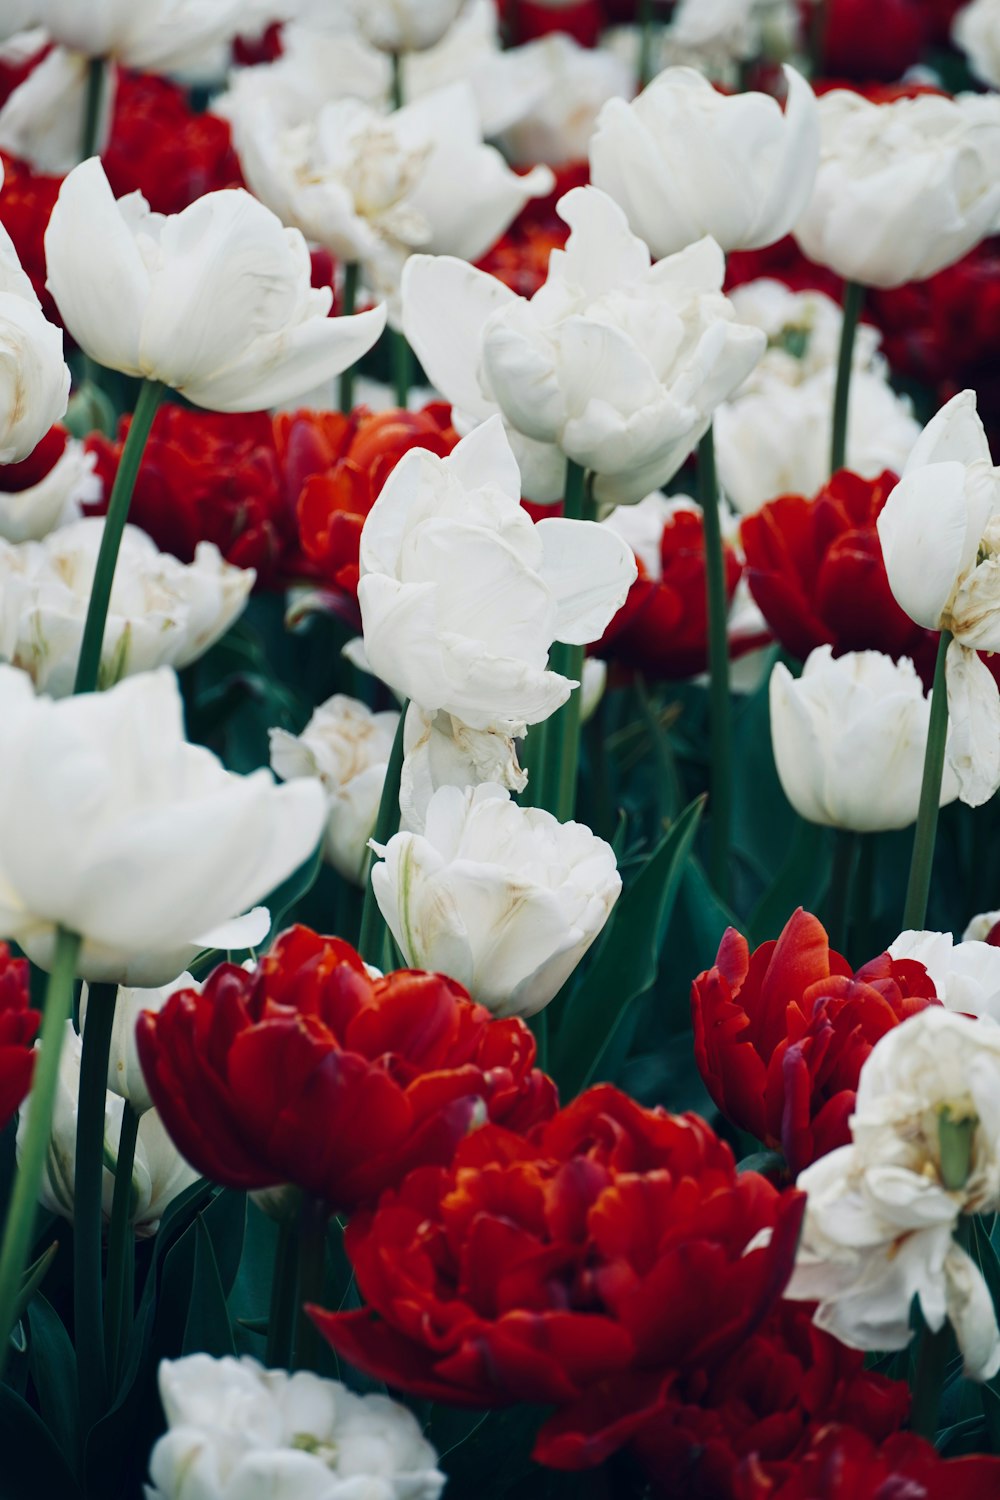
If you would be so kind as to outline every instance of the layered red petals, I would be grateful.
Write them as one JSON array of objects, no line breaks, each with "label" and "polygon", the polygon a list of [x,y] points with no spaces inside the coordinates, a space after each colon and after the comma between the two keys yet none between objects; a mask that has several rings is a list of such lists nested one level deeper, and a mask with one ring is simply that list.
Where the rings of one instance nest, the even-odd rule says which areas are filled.
[{"label": "layered red petals", "polygon": [[777,942],[765,943],[751,955],[745,939],[732,928],[725,935],[714,966],[693,981],[692,1002],[696,1062],[712,1098],[726,1117],[773,1149],[782,1150],[793,1176],[820,1156],[849,1141],[849,1123],[861,1068],[874,1045],[889,1029],[937,1000],[933,983],[921,964],[880,956],[853,973],[847,960],[829,948],[826,932],[816,918],[800,909],[789,921]]},{"label": "layered red petals", "polygon": [[[351,1220],[345,1241],[367,1308],[346,1314],[312,1310],[316,1323],[342,1356],[400,1389],[462,1405],[493,1406],[528,1400],[558,1406],[561,1446],[588,1432],[584,1462],[596,1462],[627,1440],[652,1398],[674,1375],[723,1361],[751,1335],[777,1301],[792,1266],[802,1211],[800,1195],[778,1191],[752,1172],[737,1177],[731,1153],[700,1119],[645,1109],[607,1085],[592,1089],[524,1139],[491,1125],[463,1140],[449,1168],[416,1172],[374,1209]],[[593,1411],[603,1412],[600,1439],[594,1426]]]},{"label": "layered red petals", "polygon": [[6,1126],[30,1089],[34,1065],[33,1044],[42,1016],[30,1006],[29,967],[26,960],[12,958],[8,945],[0,943],[0,1130]]},{"label": "layered red petals", "polygon": [[853,1428],[833,1424],[820,1429],[795,1466],[776,1480],[759,1461],[751,1457],[741,1467],[733,1493],[734,1500],[959,1500],[993,1500],[1000,1491],[1000,1458],[980,1454],[944,1460],[930,1443],[912,1433],[896,1433],[880,1444]]},{"label": "layered red petals", "polygon": [[449,1162],[459,1141],[487,1116],[529,1128],[552,1114],[557,1102],[553,1083],[534,1069],[534,1041],[520,1021],[496,1023],[459,986],[440,976],[405,971],[372,981],[353,948],[297,927],[282,936],[253,973],[225,964],[210,977],[202,993],[181,990],[158,1014],[144,1013],[136,1030],[140,1056],[154,1102],[180,1151],[202,1174],[227,1186],[252,1190],[291,1182],[342,1212],[370,1201],[416,1166]]}]

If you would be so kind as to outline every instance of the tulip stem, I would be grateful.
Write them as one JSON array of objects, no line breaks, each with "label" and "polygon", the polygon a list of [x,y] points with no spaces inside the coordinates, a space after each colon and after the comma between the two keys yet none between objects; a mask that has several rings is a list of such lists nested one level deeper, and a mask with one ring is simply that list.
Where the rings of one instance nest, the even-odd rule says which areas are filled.
[{"label": "tulip stem", "polygon": [[281,1222],[274,1264],[265,1361],[269,1369],[290,1368],[297,1309],[297,1241],[293,1224]]},{"label": "tulip stem", "polygon": [[[372,840],[382,846],[398,831],[400,814],[399,797],[402,766],[404,757],[404,736],[407,705],[405,701],[401,707],[400,716],[388,763]],[[384,921],[375,896],[371,875],[375,859],[374,850],[368,849],[363,878],[364,897],[358,942],[358,953],[370,963],[377,963],[381,955]]]},{"label": "tulip stem", "polygon": [[[569,699],[550,719],[544,746],[544,760],[540,762],[543,791],[537,805],[548,810],[562,822],[572,819],[575,810],[579,761],[584,647],[557,641],[552,646],[549,665],[551,670],[580,684],[572,690]],[[589,519],[593,512],[592,481],[582,467],[571,460],[567,460],[564,507],[565,518],[573,520]]]},{"label": "tulip stem", "polygon": [[134,1235],[131,1221],[133,1201],[133,1169],[140,1116],[126,1099],[124,1107],[115,1170],[115,1181],[109,1237],[105,1323],[108,1371],[113,1390],[118,1386],[122,1349],[130,1333],[133,1313],[132,1292],[134,1265]]},{"label": "tulip stem", "polygon": [[308,1305],[322,1304],[324,1293],[328,1210],[321,1200],[306,1197],[301,1206],[298,1230],[298,1286],[297,1290],[298,1322],[295,1347],[295,1369],[316,1370],[322,1344],[321,1337],[306,1309]]},{"label": "tulip stem", "polygon": [[408,409],[410,391],[412,383],[413,369],[412,351],[405,335],[401,330],[390,329],[389,333],[392,355],[394,391],[397,406],[404,410]]},{"label": "tulip stem", "polygon": [[732,819],[732,734],[728,631],[728,605],[713,431],[711,426],[699,445],[698,464],[699,495],[703,516],[708,625],[708,649],[710,680],[710,742],[711,748],[709,873],[716,892],[727,902],[730,896],[730,834]]},{"label": "tulip stem", "polygon": [[937,830],[948,728],[948,710],[946,676],[946,656],[952,637],[950,631],[941,631],[932,689],[929,725],[918,814],[903,917],[903,930],[923,930],[925,925]]},{"label": "tulip stem", "polygon": [[933,1332],[924,1324],[921,1331],[916,1366],[912,1380],[911,1430],[933,1444],[937,1432],[941,1393],[952,1346],[950,1325],[946,1322],[937,1332]]},{"label": "tulip stem", "polygon": [[76,961],[80,943],[79,936],[61,929],[57,933],[54,956],[46,990],[39,1048],[36,1058],[25,1137],[7,1213],[0,1250],[0,1376],[4,1366],[17,1316],[25,1267],[32,1243],[40,1188],[50,1141],[52,1116],[56,1094],[65,1029],[72,1012]]},{"label": "tulip stem", "polygon": [[647,86],[653,75],[652,61],[653,49],[653,22],[654,0],[640,0],[638,16],[639,32],[638,82],[640,92]]},{"label": "tulip stem", "polygon": [[101,116],[106,79],[106,61],[104,57],[94,57],[89,60],[86,88],[84,122],[81,140],[81,162],[89,160],[93,156],[99,154],[98,148]]},{"label": "tulip stem", "polygon": [[[349,262],[344,265],[341,316],[350,316],[355,313],[359,283],[359,265],[355,262]],[[342,413],[348,414],[353,410],[356,366],[352,365],[341,374],[339,382],[339,408]]]},{"label": "tulip stem", "polygon": [[848,281],[844,288],[841,339],[834,401],[831,458],[831,472],[835,474],[845,467],[846,460],[849,417],[849,400],[855,339],[865,294],[864,287],[857,283]]},{"label": "tulip stem", "polygon": [[103,1184],[108,1065],[117,996],[116,984],[94,984],[90,987],[83,1037],[78,1106],[74,1184],[74,1318],[80,1410],[84,1433],[103,1415],[107,1402],[107,1371],[104,1332],[102,1282]]},{"label": "tulip stem", "polygon": [[849,936],[848,931],[852,906],[852,893],[858,841],[858,836],[849,830],[839,829],[835,831],[832,870],[827,899],[827,919],[826,924],[831,948],[842,954],[846,952]]},{"label": "tulip stem", "polygon": [[404,103],[403,56],[400,52],[392,52],[391,57],[391,95],[393,110],[402,109]]},{"label": "tulip stem", "polygon": [[139,468],[156,411],[166,388],[159,382],[145,381],[140,392],[124,446],[110,497],[87,614],[74,687],[76,694],[96,690],[99,680],[102,646],[118,555]]}]

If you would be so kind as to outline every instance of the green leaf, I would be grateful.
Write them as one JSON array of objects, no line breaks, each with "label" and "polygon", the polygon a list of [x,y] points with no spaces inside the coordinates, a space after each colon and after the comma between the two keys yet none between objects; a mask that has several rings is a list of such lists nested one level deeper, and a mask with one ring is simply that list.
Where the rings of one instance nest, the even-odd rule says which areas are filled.
[{"label": "green leaf", "polygon": [[204,1352],[216,1358],[235,1354],[236,1350],[223,1287],[212,1242],[203,1216],[199,1216],[195,1225],[195,1249],[191,1293],[182,1343],[182,1354]]},{"label": "green leaf", "polygon": [[772,1180],[778,1178],[788,1170],[782,1153],[769,1150],[762,1150],[753,1153],[739,1161],[737,1165],[737,1173],[753,1172]]},{"label": "green leaf", "polygon": [[778,935],[793,912],[800,906],[814,911],[824,894],[829,881],[829,857],[825,828],[799,819],[788,854],[775,879],[754,910],[750,919],[750,946],[756,946]]},{"label": "green leaf", "polygon": [[316,883],[323,865],[323,840],[319,841],[315,850],[303,864],[263,902],[271,911],[272,921],[270,933],[264,945],[265,951],[286,924],[286,920],[295,907],[308,893]]},{"label": "green leaf", "polygon": [[82,1492],[52,1434],[34,1410],[8,1386],[0,1386],[0,1451],[3,1455],[0,1489],[4,1500],[37,1500],[41,1497],[56,1497],[60,1500],[83,1500]]},{"label": "green leaf", "polygon": [[29,1369],[37,1394],[42,1417],[62,1453],[76,1465],[81,1451],[75,1350],[64,1325],[49,1302],[38,1293],[28,1309],[29,1337]]},{"label": "green leaf", "polygon": [[699,798],[684,811],[649,859],[633,884],[620,900],[613,916],[614,925],[582,982],[570,1000],[560,1028],[562,1040],[556,1074],[566,1099],[586,1089],[596,1076],[609,1047],[634,1002],[655,984],[663,939],[705,803]]}]

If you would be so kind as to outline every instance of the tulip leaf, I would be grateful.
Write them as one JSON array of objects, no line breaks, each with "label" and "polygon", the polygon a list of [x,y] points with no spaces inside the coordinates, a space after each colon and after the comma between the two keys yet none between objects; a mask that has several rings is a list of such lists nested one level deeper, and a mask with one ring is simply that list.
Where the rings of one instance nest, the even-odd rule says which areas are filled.
[{"label": "tulip leaf", "polygon": [[648,991],[656,981],[663,939],[705,804],[700,797],[681,814],[615,908],[612,928],[566,1010],[562,1023],[556,1076],[567,1100],[588,1087],[598,1074],[610,1046],[633,1003]]},{"label": "tulip leaf", "polygon": [[0,1451],[3,1455],[0,1489],[4,1500],[39,1500],[39,1496],[57,1496],[61,1500],[83,1500],[83,1494],[51,1431],[29,1404],[8,1386],[0,1386]]},{"label": "tulip leaf", "polygon": [[783,1174],[787,1174],[787,1165],[782,1153],[769,1150],[759,1150],[738,1161],[737,1168],[738,1173],[754,1172],[772,1181],[777,1181]]},{"label": "tulip leaf", "polygon": [[316,883],[323,865],[323,840],[321,839],[313,852],[301,866],[264,901],[271,913],[272,923],[270,933],[264,946],[265,952],[286,924],[286,920],[300,901],[304,898]]},{"label": "tulip leaf", "polygon": [[28,1309],[29,1338],[29,1368],[37,1394],[42,1417],[64,1455],[76,1465],[81,1450],[75,1350],[62,1321],[45,1297],[37,1294]]},{"label": "tulip leaf", "polygon": [[750,917],[750,938],[752,947],[778,936],[788,919],[799,906],[815,910],[827,887],[829,862],[826,847],[826,829],[799,818],[787,856],[774,881],[759,902]]},{"label": "tulip leaf", "polygon": [[215,1357],[235,1355],[236,1349],[218,1264],[204,1216],[200,1214],[195,1224],[195,1244],[191,1294],[182,1343],[182,1354],[203,1352]]}]

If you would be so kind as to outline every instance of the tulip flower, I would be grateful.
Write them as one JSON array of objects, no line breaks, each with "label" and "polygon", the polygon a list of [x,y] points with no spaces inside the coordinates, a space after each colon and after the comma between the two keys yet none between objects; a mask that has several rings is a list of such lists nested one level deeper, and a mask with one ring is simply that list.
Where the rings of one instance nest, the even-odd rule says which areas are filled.
[{"label": "tulip flower", "polygon": [[270,730],[271,769],[284,781],[313,777],[321,783],[329,804],[323,856],[346,879],[362,885],[367,862],[367,843],[374,830],[382,789],[400,714],[391,711],[375,714],[362,702],[337,694],[318,707],[299,737],[277,728]]},{"label": "tulip flower", "polygon": [[83,8],[71,0],[31,0],[32,22],[43,27],[57,44],[90,57],[112,57],[128,68],[153,72],[172,72],[197,63],[210,48],[238,34],[243,0],[90,0]]},{"label": "tulip flower", "polygon": [[[113,587],[101,654],[100,685],[105,688],[127,676],[166,665],[182,668],[204,654],[230,627],[242,612],[256,577],[252,570],[237,569],[224,562],[214,544],[198,544],[194,562],[186,566],[158,548],[141,530],[127,526]],[[56,530],[42,541],[14,546],[0,542],[0,657],[29,672],[38,690],[59,698],[72,692],[86,616],[105,526],[103,518],[87,518]]]},{"label": "tulip flower", "polygon": [[419,1166],[447,1164],[465,1132],[487,1116],[517,1131],[551,1116],[556,1103],[553,1083],[533,1068],[536,1046],[521,1021],[494,1023],[460,988],[440,975],[403,972],[375,979],[348,944],[297,927],[284,934],[254,971],[222,965],[199,990],[176,991],[159,1011],[141,1014],[136,1032],[139,1055],[151,1096],[182,1154],[214,1182],[249,1191],[292,1183],[337,1211],[352,1211]]},{"label": "tulip flower", "polygon": [[630,67],[610,49],[583,47],[569,35],[560,31],[502,53],[508,77],[513,69],[528,97],[525,105],[517,111],[515,120],[502,132],[502,145],[509,160],[518,167],[542,163],[557,168],[586,160],[589,143],[601,108],[609,99],[627,99],[634,85]]},{"label": "tulip flower", "polygon": [[397,53],[427,50],[442,40],[461,12],[465,0],[352,0],[352,8],[362,35],[373,45],[386,52]]},{"label": "tulip flower", "polygon": [[606,501],[638,500],[668,480],[688,457],[710,425],[714,409],[743,383],[765,348],[763,333],[738,324],[721,289],[725,262],[717,245],[707,239],[654,266],[644,243],[630,232],[622,209],[596,187],[567,192],[557,209],[572,230],[565,250],[552,254],[547,281],[530,301],[515,295],[493,277],[448,257],[411,256],[403,277],[403,326],[409,340],[435,386],[453,403],[455,426],[464,431],[502,412],[524,474],[525,494],[547,504],[563,496],[566,458],[597,476],[596,495]]},{"label": "tulip flower", "polygon": [[7,945],[0,943],[0,1129],[5,1129],[27,1093],[31,1084],[34,1062],[32,1046],[41,1018],[40,1012],[31,1008],[28,964],[26,960],[13,958]]},{"label": "tulip flower", "polygon": [[622,889],[613,850],[581,823],[560,824],[549,812],[517,806],[503,787],[487,783],[466,791],[448,785],[435,792],[427,809],[424,834],[400,833],[375,850],[383,859],[372,870],[373,889],[382,914],[408,964],[443,971],[467,987],[475,999],[499,1016],[533,1016],[553,999],[602,930]]},{"label": "tulip flower", "polygon": [[893,941],[888,951],[895,958],[915,961],[925,966],[945,1007],[959,1013],[1000,1022],[1000,949],[985,940],[1000,919],[997,913],[992,912],[974,920],[960,942],[956,943],[951,933],[906,931]]},{"label": "tulip flower", "polygon": [[946,663],[948,710],[952,722],[948,758],[959,779],[961,800],[976,807],[988,800],[1000,785],[1000,694],[995,679],[976,652],[1000,650],[1000,471],[994,469],[985,432],[976,411],[975,393],[965,390],[946,404],[924,429],[897,484],[879,517],[878,526],[889,584],[898,603],[915,622],[928,630],[950,632]]},{"label": "tulip flower", "polygon": [[501,423],[495,418],[473,432],[446,459],[418,449],[403,456],[368,515],[361,537],[359,597],[367,656],[375,675],[429,712],[446,710],[472,729],[500,728],[511,736],[548,717],[568,698],[574,683],[545,668],[553,640],[581,644],[597,639],[626,597],[637,570],[629,548],[619,537],[590,522],[547,517],[535,526],[520,505],[520,475]]},{"label": "tulip flower", "polygon": [[956,16],[952,28],[952,39],[966,55],[970,69],[981,82],[995,88],[1000,87],[1000,3],[996,0],[971,0],[971,3],[963,5]]},{"label": "tulip flower", "polygon": [[824,1425],[812,1434],[810,1444],[774,1485],[767,1481],[767,1491],[760,1491],[760,1500],[792,1500],[837,1500],[837,1491],[865,1497],[913,1493],[939,1500],[961,1495],[963,1500],[990,1500],[1000,1482],[1000,1459],[976,1453],[950,1459],[941,1457],[932,1443],[912,1432],[897,1432],[880,1444],[849,1425]]},{"label": "tulip flower", "polygon": [[[770,681],[770,720],[775,762],[785,795],[798,814],[809,822],[860,833],[909,827],[917,819],[931,706],[912,664],[905,656],[897,662],[877,651],[853,652],[834,658],[831,645],[824,645],[811,652],[797,680],[780,661],[774,666]],[[956,774],[948,769],[939,794],[942,807],[955,799],[960,791]]]},{"label": "tulip flower", "polygon": [[[83,1040],[67,1021],[60,1059],[58,1084],[45,1169],[39,1197],[43,1207],[72,1223],[76,1213],[75,1188],[80,1082]],[[199,1175],[177,1152],[155,1111],[146,1111],[139,1122],[131,1179],[132,1185],[130,1220],[139,1239],[153,1236],[169,1204],[196,1181]],[[105,1228],[110,1222],[125,1100],[110,1091],[105,1098],[101,1187],[102,1212]],[[21,1112],[18,1128],[19,1156],[30,1125],[32,1102],[30,1093]]]},{"label": "tulip flower", "polygon": [[820,131],[816,101],[806,80],[791,67],[785,69],[789,97],[785,111],[772,96],[751,92],[723,96],[702,74],[690,68],[668,68],[657,76],[631,104],[614,98],[603,107],[590,143],[591,181],[622,205],[633,231],[645,240],[656,260],[672,254],[709,235],[727,252],[770,245],[790,232],[809,202],[819,161]]},{"label": "tulip flower", "polygon": [[[520,767],[514,738],[495,729],[473,730],[452,715],[442,712],[428,714],[415,703],[409,704],[405,725],[399,799],[401,827],[406,831],[424,833],[428,808],[435,792],[444,785],[467,789],[489,781],[513,792],[522,792],[527,785],[528,775]],[[587,717],[589,687],[592,711],[603,687],[603,680],[597,691],[588,667],[600,668],[604,664],[587,661],[581,681],[581,720]]]},{"label": "tulip flower", "polygon": [[718,65],[751,60],[765,53],[782,56],[793,50],[798,40],[799,16],[793,0],[679,0],[672,15],[666,39],[671,49]]},{"label": "tulip flower", "polygon": [[0,466],[0,538],[12,543],[40,540],[58,527],[79,519],[82,507],[100,501],[102,486],[96,470],[96,458],[57,424],[48,432],[27,458],[19,463]]},{"label": "tulip flower", "polygon": [[1000,214],[1000,182],[995,167],[1000,151],[1000,105],[961,95],[953,100],[934,93],[878,105],[853,92],[838,89],[821,97],[822,152],[814,193],[795,229],[796,238],[807,257],[850,281],[871,287],[888,288],[923,280],[961,258],[992,231]]},{"label": "tulip flower", "polygon": [[146,1500],[186,1500],[195,1492],[205,1500],[221,1500],[265,1486],[269,1500],[362,1500],[438,1500],[445,1483],[434,1448],[423,1437],[417,1419],[401,1405],[380,1394],[356,1395],[341,1383],[303,1371],[266,1369],[250,1356],[214,1358],[200,1353],[160,1363],[157,1381],[168,1429],[151,1450]]},{"label": "tulip flower", "polygon": [[219,411],[249,411],[285,402],[344,371],[375,343],[385,324],[385,309],[377,308],[350,318],[328,318],[333,292],[311,289],[308,248],[298,231],[284,229],[277,217],[243,190],[211,192],[176,216],[151,215],[143,199],[115,201],[98,158],[78,166],[63,183],[45,237],[49,287],[65,324],[86,353],[100,364],[174,388],[196,405]]},{"label": "tulip flower", "polygon": [[[762,328],[767,337],[767,349],[738,396],[777,380],[790,387],[803,385],[815,376],[828,373],[837,363],[842,334],[843,316],[840,306],[822,291],[808,287],[797,291],[779,281],[766,276],[739,284],[728,293],[739,321]],[[866,322],[858,327],[852,354],[855,371],[888,376],[887,360],[879,354],[882,337],[878,329]]]},{"label": "tulip flower", "polygon": [[[84,55],[61,46],[53,46],[42,58],[23,81],[9,93],[0,108],[0,147],[4,152],[29,164],[35,171],[62,176],[78,164],[88,122],[91,61]],[[106,150],[111,123],[114,88],[106,87],[101,90],[98,114],[92,125],[94,149]]]},{"label": "tulip flower", "polygon": [[[190,989],[200,993],[201,985],[186,971],[165,986],[150,988],[119,987],[117,991],[108,1058],[107,1091],[128,1103],[136,1115],[143,1115],[154,1107],[139,1059],[136,1037],[136,1024],[143,1011],[159,1012],[173,993]],[[89,1001],[89,986],[84,984],[81,991],[80,1004],[81,1033],[85,1034]]]},{"label": "tulip flower", "polygon": [[[978,1265],[953,1238],[962,1214],[994,1213],[1000,1205],[1000,1028],[932,1006],[890,1031],[878,1042],[862,1069],[851,1127],[853,1140],[809,1167],[797,1181],[809,1198],[795,1272],[785,1296],[819,1304],[815,1321],[849,1346],[870,1350],[903,1349],[910,1343],[912,1302],[915,1296],[928,1329],[935,1332],[951,1322],[969,1379],[988,1382],[1000,1369],[1000,1337],[992,1297]],[[967,1158],[959,1163],[943,1144],[946,1131],[968,1121]]]},{"label": "tulip flower", "polygon": [[0,224],[0,464],[19,463],[28,457],[52,426],[66,413],[70,388],[70,372],[64,361],[62,331],[46,320],[6,230]]},{"label": "tulip flower", "polygon": [[212,753],[184,741],[180,696],[173,673],[165,669],[135,677],[102,694],[81,696],[56,703],[35,696],[27,675],[12,668],[0,666],[0,788],[0,930],[44,968],[52,961],[57,930],[63,928],[83,938],[76,973],[90,980],[156,986],[176,977],[204,946],[239,949],[261,941],[260,918],[254,916],[247,936],[233,920],[286,879],[314,850],[325,822],[325,800],[319,786],[309,782],[277,788],[266,771],[240,777],[227,772]]}]

